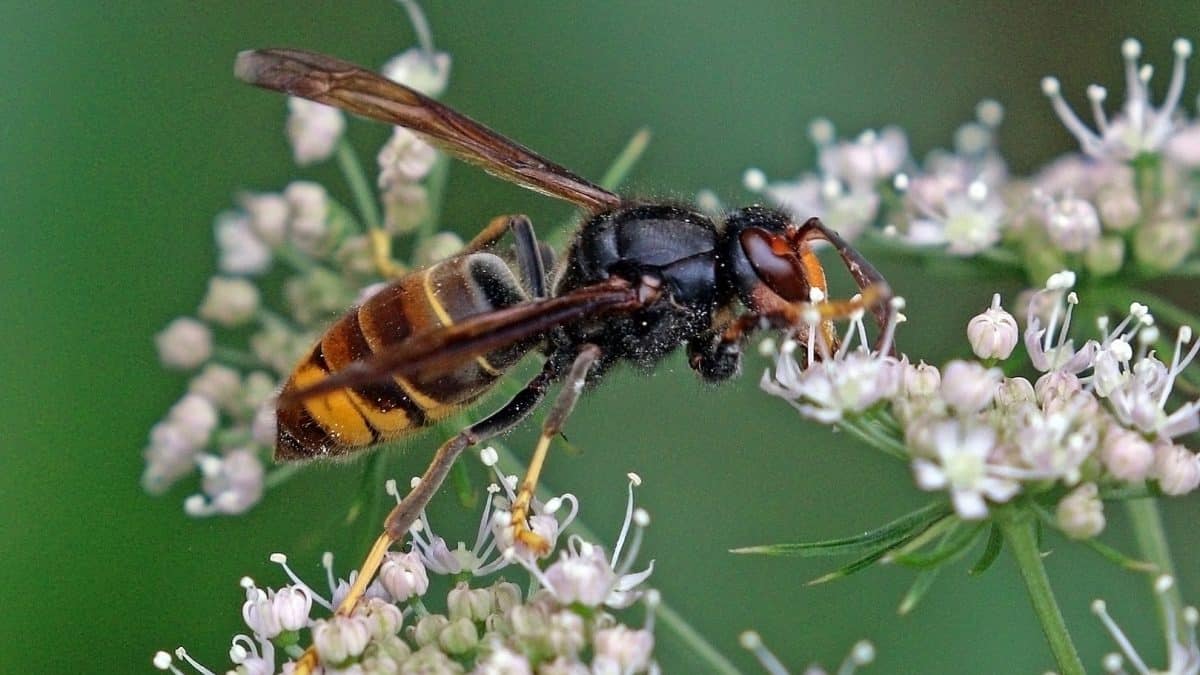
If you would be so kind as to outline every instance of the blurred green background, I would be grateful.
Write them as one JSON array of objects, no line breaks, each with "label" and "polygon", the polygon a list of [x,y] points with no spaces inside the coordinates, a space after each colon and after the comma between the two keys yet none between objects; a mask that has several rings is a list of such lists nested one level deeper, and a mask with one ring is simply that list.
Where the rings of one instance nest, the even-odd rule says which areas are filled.
[{"label": "blurred green background", "polygon": [[[182,392],[185,380],[158,367],[151,338],[173,316],[193,313],[215,265],[211,221],[239,189],[274,190],[296,177],[314,177],[347,195],[332,166],[295,170],[282,134],[284,100],[240,85],[230,75],[235,51],[254,46],[301,46],[376,65],[413,43],[405,13],[387,1],[43,3],[0,7],[0,288],[3,460],[0,466],[0,672],[148,672],[153,651],[182,644],[211,666],[226,663],[229,636],[241,629],[239,576],[281,583],[266,555],[282,550],[314,581],[321,550],[337,551],[344,572],[359,559],[372,527],[340,525],[362,479],[362,464],[313,467],[240,519],[188,520],[180,507],[192,483],[152,499],[137,486],[147,430]],[[429,4],[437,44],[455,57],[448,102],[584,174],[597,177],[633,129],[651,126],[654,142],[629,183],[632,193],[686,198],[708,186],[732,204],[747,201],[738,180],[748,165],[784,178],[813,163],[805,127],[814,116],[828,115],[845,135],[894,122],[908,130],[915,155],[945,144],[981,97],[996,97],[1008,107],[1001,145],[1016,170],[1026,171],[1073,145],[1038,91],[1039,77],[1056,73],[1076,106],[1093,80],[1121,93],[1120,39],[1140,37],[1164,87],[1173,37],[1198,37],[1200,14],[1192,1],[1141,8],[1090,3],[742,3],[548,2]],[[1043,672],[1052,663],[1014,569],[1006,560],[977,580],[952,567],[913,615],[902,619],[894,611],[913,573],[884,567],[827,587],[804,587],[831,562],[734,557],[731,546],[847,535],[876,525],[923,501],[903,466],[800,420],[781,402],[757,392],[757,363],[742,380],[719,389],[703,388],[677,359],[649,378],[620,373],[584,403],[568,430],[583,454],[553,456],[547,481],[580,495],[586,522],[611,538],[623,513],[625,471],[642,473],[640,500],[654,517],[646,552],[658,560],[653,584],[716,645],[750,673],[758,669],[736,645],[737,633],[754,626],[788,664],[837,663],[855,639],[871,638],[880,652],[873,673]],[[1086,606],[1101,595],[1146,653],[1162,661],[1145,580],[1112,568],[1081,548],[1050,539],[1049,571],[1085,659],[1093,668],[1111,646]],[[936,362],[963,348],[962,325],[994,290],[987,283],[946,284],[899,264],[877,261],[910,304],[901,346]],[[569,209],[457,164],[452,173],[445,221],[467,234],[497,213],[525,212],[544,225],[563,221]],[[1200,598],[1195,498],[1166,505],[1186,598]],[[419,472],[438,438],[425,437],[394,457],[400,476]],[[357,121],[351,134],[368,158],[388,132]],[[696,672],[699,667],[668,642],[660,652],[666,672]],[[1130,549],[1121,511],[1113,508],[1106,540]],[[437,506],[443,521],[474,522],[448,495]],[[513,448],[530,447],[527,427],[509,439]]]}]

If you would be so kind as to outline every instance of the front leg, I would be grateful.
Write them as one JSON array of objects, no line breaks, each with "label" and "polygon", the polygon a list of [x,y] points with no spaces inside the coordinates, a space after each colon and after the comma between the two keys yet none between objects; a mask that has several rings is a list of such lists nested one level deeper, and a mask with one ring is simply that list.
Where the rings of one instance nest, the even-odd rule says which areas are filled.
[{"label": "front leg", "polygon": [[560,433],[582,392],[589,370],[600,357],[601,351],[597,346],[589,344],[583,347],[575,359],[563,384],[557,399],[547,415],[527,472],[511,507],[511,522],[513,542],[522,544],[536,556],[542,556],[550,552],[550,542],[530,529],[528,520],[531,513],[531,505],[551,440]]}]

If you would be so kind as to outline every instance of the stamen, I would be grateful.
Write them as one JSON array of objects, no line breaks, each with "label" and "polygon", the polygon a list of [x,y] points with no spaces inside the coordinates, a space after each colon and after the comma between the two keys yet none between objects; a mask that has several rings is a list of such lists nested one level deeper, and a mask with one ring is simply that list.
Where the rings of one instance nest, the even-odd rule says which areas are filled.
[{"label": "stamen", "polygon": [[322,565],[326,574],[327,583],[330,589],[331,597],[336,594],[337,585],[333,571],[333,556],[332,552],[327,551],[322,554]]},{"label": "stamen", "polygon": [[1091,604],[1091,609],[1100,619],[1120,649],[1133,665],[1138,672],[1144,675],[1149,675],[1150,671],[1124,633],[1107,612],[1106,603],[1102,600],[1097,599]]},{"label": "stamen", "polygon": [[193,668],[203,675],[216,675],[216,674],[196,661],[186,652],[185,648],[181,646],[176,649],[175,654],[177,658],[188,663]]},{"label": "stamen", "polygon": [[1159,399],[1158,404],[1159,408],[1164,408],[1178,376],[1192,361],[1200,348],[1200,340],[1196,341],[1186,355],[1181,359],[1181,355],[1185,346],[1192,338],[1192,329],[1188,326],[1182,326],[1179,330],[1171,365],[1168,371],[1167,380]]},{"label": "stamen", "polygon": [[760,193],[767,187],[767,178],[764,172],[756,168],[750,168],[745,171],[743,175],[743,186],[751,192]]},{"label": "stamen", "polygon": [[631,522],[634,510],[634,504],[633,487],[641,485],[641,479],[637,474],[632,472],[628,474],[629,478],[627,493],[628,493],[626,511],[622,527],[616,543],[614,547],[610,563],[610,567],[616,568]]},{"label": "stamen", "polygon": [[647,607],[646,620],[643,629],[649,633],[653,633],[656,612],[661,603],[661,593],[656,589],[649,589],[644,594],[643,599]]},{"label": "stamen", "polygon": [[1094,84],[1088,87],[1087,92],[1087,96],[1092,105],[1093,113],[1098,128],[1102,135],[1107,131],[1108,127],[1107,118],[1102,106],[1103,101],[1107,98],[1107,91],[1104,87]]},{"label": "stamen", "polygon": [[1045,77],[1041,84],[1043,93],[1050,99],[1053,109],[1069,132],[1076,137],[1085,153],[1093,155],[1098,154],[1101,148],[1101,139],[1081,121],[1063,97],[1058,79],[1053,77]]},{"label": "stamen", "polygon": [[817,118],[811,122],[808,129],[810,138],[817,147],[820,148],[833,142],[836,137],[836,131],[832,122],[826,118]]},{"label": "stamen", "polygon": [[155,655],[152,662],[155,668],[165,671],[169,670],[175,675],[183,675],[182,671],[181,671],[173,665],[171,657],[169,653],[160,650]]},{"label": "stamen", "polygon": [[872,663],[875,657],[875,650],[873,645],[869,642],[864,640],[857,643],[853,646],[850,652],[839,667],[836,675],[853,675],[857,668]]},{"label": "stamen", "polygon": [[[319,604],[327,609],[332,610],[332,604],[324,598],[300,579],[289,566],[287,560],[287,556],[282,553],[272,553],[269,557],[270,562],[276,563],[282,567],[285,573],[293,583],[297,587],[305,591]],[[247,576],[243,581],[250,580]],[[253,584],[252,579],[249,583]]]},{"label": "stamen", "polygon": [[739,641],[742,647],[753,653],[764,669],[771,675],[788,675],[787,669],[771,651],[765,647],[759,634],[753,631],[745,631],[739,637]]},{"label": "stamen", "polygon": [[488,467],[494,466],[499,461],[499,455],[497,450],[492,446],[487,446],[480,451],[480,458],[483,464]]}]

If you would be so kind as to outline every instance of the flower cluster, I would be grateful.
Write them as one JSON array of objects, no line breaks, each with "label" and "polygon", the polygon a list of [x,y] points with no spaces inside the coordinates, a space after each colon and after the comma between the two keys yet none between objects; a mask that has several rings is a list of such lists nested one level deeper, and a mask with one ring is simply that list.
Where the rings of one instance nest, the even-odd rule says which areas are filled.
[{"label": "flower cluster", "polygon": [[1156,109],[1150,101],[1149,84],[1153,69],[1140,63],[1141,44],[1130,38],[1121,46],[1126,70],[1126,101],[1111,119],[1103,109],[1108,90],[1095,84],[1087,88],[1097,129],[1084,125],[1064,99],[1057,78],[1045,77],[1041,87],[1069,132],[1078,139],[1082,153],[1058,158],[1030,177],[1012,177],[997,149],[997,133],[1004,114],[1000,104],[989,100],[978,104],[976,118],[956,131],[953,151],[934,151],[922,163],[911,158],[904,133],[895,127],[863,132],[852,140],[838,140],[828,120],[814,121],[810,132],[818,150],[818,169],[791,181],[769,181],[762,172],[752,168],[743,176],[746,187],[802,218],[817,215],[850,239],[877,225],[885,240],[901,244],[907,249],[936,247],[952,256],[985,256],[1020,273],[1037,285],[1057,269],[1072,268],[1097,278],[1191,272],[1185,263],[1192,259],[1200,229],[1199,198],[1192,177],[1200,165],[1200,119],[1187,120],[1180,105],[1191,42],[1180,38],[1173,45],[1175,60],[1165,100]]},{"label": "flower cluster", "polygon": [[[313,604],[331,612],[345,595],[354,579],[335,579],[331,554],[323,558],[328,588],[326,596],[300,580],[281,553],[271,556],[292,582],[278,589],[260,588],[249,577],[242,580],[245,597],[241,614],[250,633],[234,636],[229,653],[234,673],[253,675],[291,672],[305,633],[312,642],[326,675],[378,673],[638,673],[659,671],[653,659],[654,612],[659,602],[658,592],[643,587],[653,568],[631,572],[649,516],[633,502],[633,489],[641,480],[631,473],[625,521],[612,554],[577,535],[571,536],[553,561],[544,566],[531,552],[512,545],[510,507],[512,495],[500,497],[517,478],[497,473],[501,483],[491,485],[475,544],[469,551],[461,541],[453,551],[432,529],[426,514],[413,529],[410,551],[388,553],[379,573],[352,614],[312,618]],[[535,506],[535,528],[553,542],[574,517],[579,504],[568,494]],[[646,608],[643,626],[629,626],[612,613],[641,601]],[[435,611],[430,577],[443,576],[456,582]],[[182,675],[176,661],[165,651],[154,656],[155,667]],[[528,572],[526,588],[494,575],[504,569]],[[180,647],[174,657],[203,675],[212,673]],[[572,507],[561,519],[555,514],[564,503]],[[490,583],[474,583],[476,577],[490,577]]]},{"label": "flower cluster", "polygon": [[[219,273],[211,279],[194,317],[177,317],[154,339],[163,366],[192,374],[187,393],[150,432],[142,483],[147,491],[158,495],[189,474],[198,471],[202,490],[185,501],[185,511],[194,516],[243,513],[260,500],[266,487],[291,472],[287,467],[267,471],[275,437],[274,392],[332,318],[378,287],[384,276],[404,269],[389,256],[393,237],[401,235],[412,237],[412,265],[420,265],[455,253],[463,243],[455,234],[413,229],[432,220],[428,209],[431,174],[438,156],[432,147],[409,131],[398,128],[378,153],[380,197],[371,194],[354,153],[342,136],[345,124],[340,110],[291,97],[286,130],[297,164],[303,166],[336,155],[356,198],[362,222],[318,183],[297,179],[278,192],[243,193],[236,209],[217,216],[215,227]],[[445,89],[450,63],[448,54],[414,47],[385,64],[385,74],[434,96]],[[381,223],[376,200],[385,206]]]},{"label": "flower cluster", "polygon": [[806,417],[854,430],[910,463],[917,485],[924,490],[947,490],[961,519],[981,519],[988,515],[988,503],[1005,503],[1022,491],[1055,496],[1058,526],[1071,537],[1091,538],[1105,527],[1100,495],[1106,488],[1152,481],[1163,494],[1179,495],[1200,487],[1200,458],[1179,439],[1200,428],[1200,400],[1173,406],[1171,396],[1176,380],[1200,350],[1188,327],[1180,329],[1171,361],[1163,362],[1153,348],[1160,335],[1153,316],[1145,306],[1135,303],[1115,326],[1104,317],[1097,322],[1101,334],[1078,345],[1070,335],[1076,298],[1073,273],[1060,272],[1030,300],[1023,340],[1026,356],[1039,375],[1033,380],[1003,374],[1018,342],[1018,325],[995,296],[991,307],[968,323],[967,335],[978,360],[953,360],[941,368],[890,356],[891,325],[886,328],[881,350],[872,351],[862,341],[862,315],[855,316],[842,347],[816,361],[810,342],[806,369],[796,360],[794,343],[786,343],[777,355],[774,370],[764,373],[763,388],[790,401]]}]

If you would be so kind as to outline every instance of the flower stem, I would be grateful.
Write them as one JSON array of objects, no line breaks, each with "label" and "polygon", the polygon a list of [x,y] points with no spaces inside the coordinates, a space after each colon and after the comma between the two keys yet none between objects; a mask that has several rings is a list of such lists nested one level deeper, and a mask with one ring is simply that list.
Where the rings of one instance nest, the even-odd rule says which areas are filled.
[{"label": "flower stem", "polygon": [[339,166],[351,190],[358,210],[369,231],[376,231],[381,229],[381,223],[379,211],[367,179],[357,155],[348,141],[343,138],[338,144],[336,155]]},{"label": "flower stem", "polygon": [[1014,506],[996,510],[996,522],[1017,562],[1035,611],[1059,668],[1059,672],[1065,675],[1082,675],[1085,670],[1070,636],[1050,585],[1037,544],[1035,528],[1036,519],[1032,511]]},{"label": "flower stem", "polygon": [[[1132,522],[1135,536],[1141,557],[1154,565],[1158,574],[1150,580],[1153,586],[1158,575],[1176,575],[1161,517],[1159,512],[1157,500],[1152,498],[1126,500],[1126,508]],[[1171,619],[1170,615],[1184,605],[1177,583],[1164,592],[1153,592],[1157,604],[1164,634],[1167,635],[1169,649],[1171,636],[1168,626]]]}]

